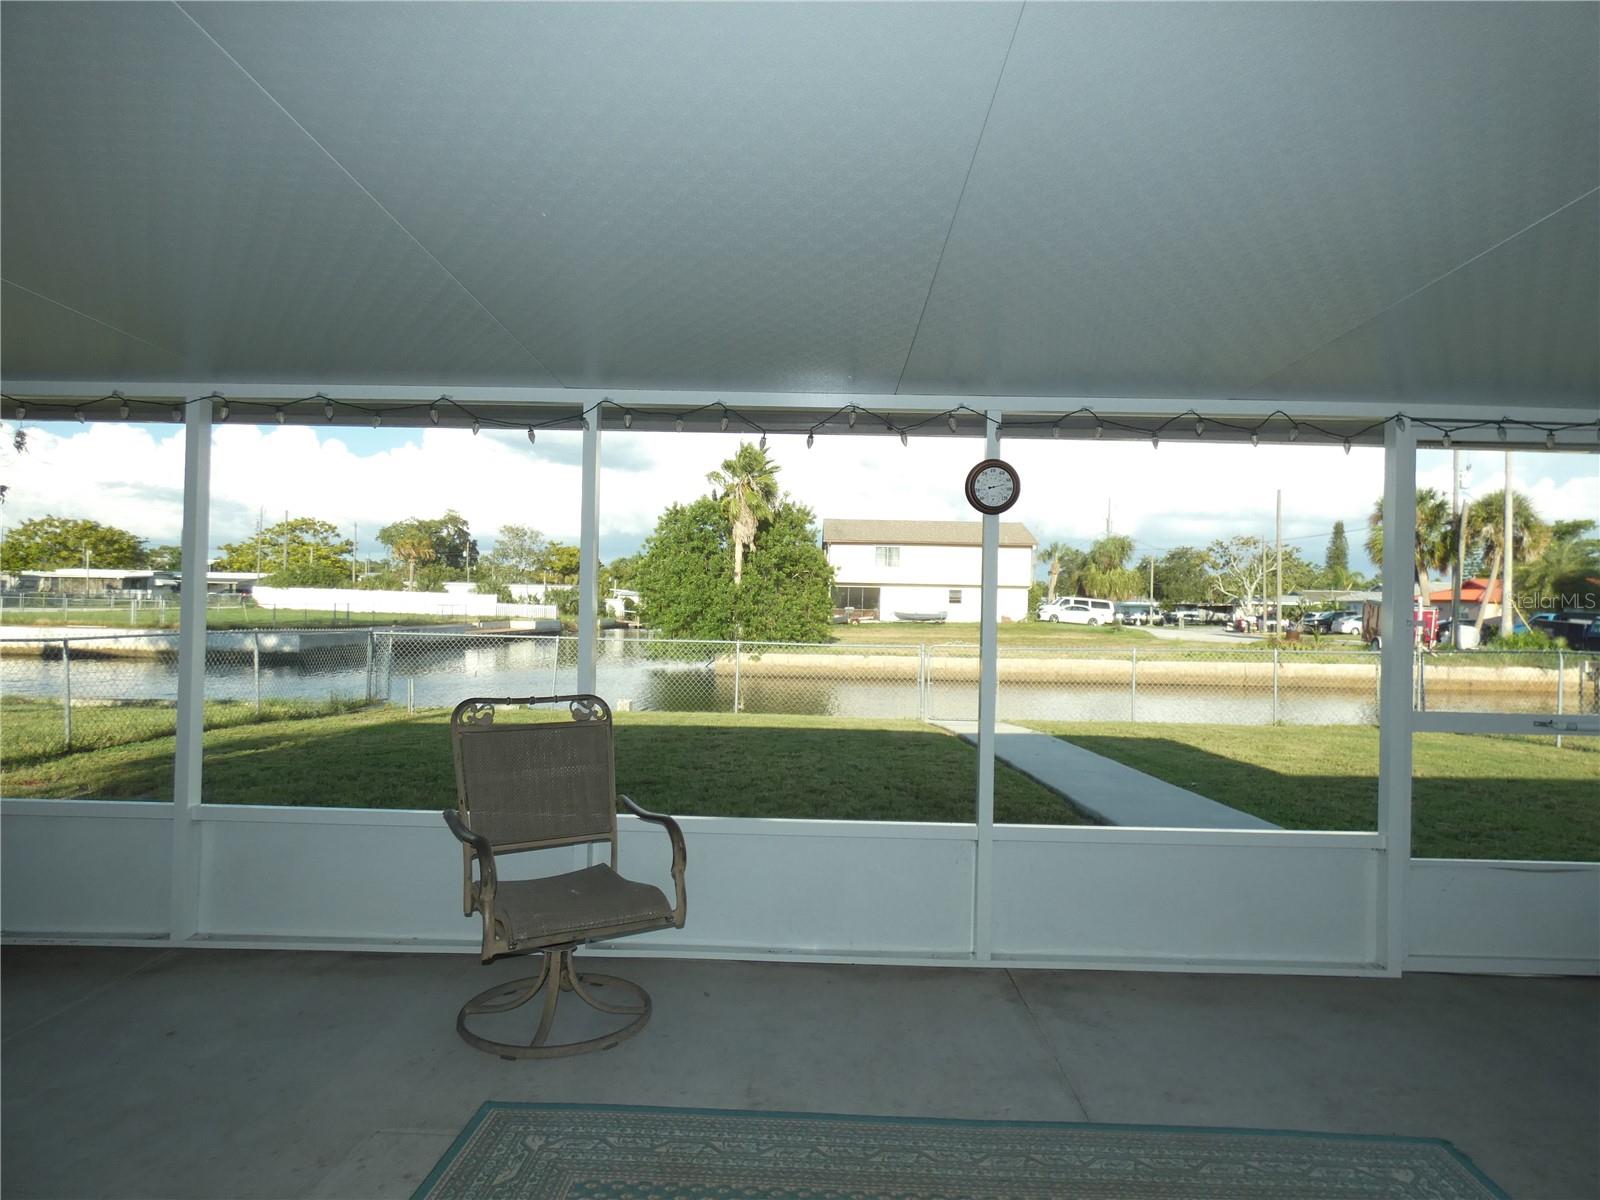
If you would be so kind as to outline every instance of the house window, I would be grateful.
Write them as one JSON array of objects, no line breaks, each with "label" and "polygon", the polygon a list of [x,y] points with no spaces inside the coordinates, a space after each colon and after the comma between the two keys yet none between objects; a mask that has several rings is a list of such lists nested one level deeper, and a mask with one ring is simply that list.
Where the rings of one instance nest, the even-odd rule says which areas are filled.
[{"label": "house window", "polygon": [[958,589],[950,589],[948,593],[948,603],[954,605],[958,605],[962,603],[962,590]]},{"label": "house window", "polygon": [[897,567],[900,563],[900,546],[877,546],[875,550],[875,564],[880,567]]}]

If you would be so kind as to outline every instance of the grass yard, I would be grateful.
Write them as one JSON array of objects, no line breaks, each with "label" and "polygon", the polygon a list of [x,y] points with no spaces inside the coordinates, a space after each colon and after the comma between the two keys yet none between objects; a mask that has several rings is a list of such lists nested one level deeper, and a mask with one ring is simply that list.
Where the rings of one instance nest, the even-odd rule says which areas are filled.
[{"label": "grass yard", "polygon": [[[678,814],[857,820],[971,822],[974,818],[975,750],[952,735],[914,721],[851,720],[843,718],[625,712],[617,716],[617,786],[646,807]],[[392,709],[372,709],[338,716],[269,721],[216,729],[206,736],[204,788],[207,802],[268,805],[443,809],[456,801],[446,712],[407,716]],[[121,799],[171,799],[174,737],[163,736],[23,764],[4,760],[3,795]],[[1009,768],[996,766],[996,819],[1012,823],[1076,824],[1083,820],[1058,795]]]},{"label": "grass yard", "polygon": [[[1144,646],[1157,641],[1147,630],[1130,626],[1092,626],[1028,620],[1021,622],[1002,622],[998,627],[998,641],[1002,644],[1034,644],[1055,646],[1116,647]],[[978,644],[980,625],[972,622],[960,623],[883,622],[831,626],[831,639],[836,644],[894,644],[905,645],[928,644]]]},{"label": "grass yard", "polygon": [[[1033,727],[1187,789],[1294,830],[1374,830],[1377,824],[1378,731],[1367,727],[1267,727],[1030,723]],[[1569,738],[1559,751],[1550,739],[1421,734],[1414,738],[1413,853],[1415,857],[1600,861],[1600,747],[1593,738]]]}]

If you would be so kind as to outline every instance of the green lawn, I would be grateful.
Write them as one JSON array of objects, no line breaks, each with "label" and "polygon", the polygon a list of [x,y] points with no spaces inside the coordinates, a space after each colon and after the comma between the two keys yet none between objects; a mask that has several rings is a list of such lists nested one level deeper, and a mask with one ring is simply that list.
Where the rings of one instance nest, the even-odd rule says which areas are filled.
[{"label": "green lawn", "polygon": [[[1374,830],[1377,825],[1378,731],[1367,727],[1275,727],[1030,723],[1033,727],[1167,781],[1291,829]],[[1418,857],[1600,861],[1600,747],[1593,738],[1568,738],[1560,750],[1548,739],[1421,734],[1414,737],[1413,854]]]},{"label": "green lawn", "polygon": [[[617,716],[617,786],[645,806],[677,814],[858,820],[969,822],[974,819],[975,750],[952,735],[914,721],[853,720],[841,718],[626,712]],[[218,803],[440,809],[454,804],[455,790],[446,713],[434,712],[408,717],[391,709],[374,709],[345,715],[235,725],[208,733],[205,745],[205,800]],[[5,761],[1,787],[7,796],[169,799],[175,739],[165,736],[28,763]],[[1082,820],[1059,796],[1007,767],[996,768],[996,818],[1011,823],[1074,824]]]}]

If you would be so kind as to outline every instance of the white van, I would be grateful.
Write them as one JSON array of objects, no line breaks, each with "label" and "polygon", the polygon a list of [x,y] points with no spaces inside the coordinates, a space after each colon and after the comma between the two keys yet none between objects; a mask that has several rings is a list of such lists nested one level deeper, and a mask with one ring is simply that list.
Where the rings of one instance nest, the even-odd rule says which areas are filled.
[{"label": "white van", "polygon": [[1081,597],[1068,597],[1059,599],[1055,603],[1041,606],[1039,613],[1040,619],[1048,621],[1094,625],[1112,625],[1116,616],[1116,610],[1112,601]]}]

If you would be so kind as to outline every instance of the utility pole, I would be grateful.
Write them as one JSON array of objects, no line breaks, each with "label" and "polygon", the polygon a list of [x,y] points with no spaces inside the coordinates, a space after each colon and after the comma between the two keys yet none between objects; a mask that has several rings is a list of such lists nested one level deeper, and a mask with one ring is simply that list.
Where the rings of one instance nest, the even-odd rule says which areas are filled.
[{"label": "utility pole", "polygon": [[256,571],[258,575],[262,573],[262,560],[263,556],[262,541],[262,536],[264,525],[264,507],[258,507],[258,521],[255,540],[256,558]]},{"label": "utility pole", "polygon": [[1112,501],[1108,496],[1105,535],[1108,539],[1112,533]]},{"label": "utility pole", "polygon": [[283,568],[287,571],[288,563],[289,537],[288,522],[289,517],[288,510],[285,510],[284,517],[283,552],[282,558]]},{"label": "utility pole", "polygon": [[1149,578],[1149,590],[1148,597],[1151,601],[1155,601],[1154,592],[1154,571],[1155,561],[1152,552],[1149,556],[1150,567]]},{"label": "utility pole", "polygon": [[1503,497],[1502,609],[1500,619],[1500,632],[1503,638],[1510,636],[1514,630],[1514,571],[1512,453],[1508,449],[1505,453],[1505,475]]},{"label": "utility pole", "polygon": [[1275,524],[1276,558],[1276,601],[1274,614],[1277,620],[1279,636],[1283,634],[1282,604],[1283,598],[1282,569],[1282,505],[1281,488],[1276,492],[1276,520]]},{"label": "utility pole", "polygon": [[1462,579],[1464,554],[1465,528],[1461,497],[1461,452],[1458,447],[1452,450],[1453,480],[1452,506],[1455,538],[1455,550],[1452,561],[1452,597],[1451,632],[1452,648],[1460,650]]},{"label": "utility pole", "polygon": [[356,582],[357,563],[359,559],[359,526],[358,522],[353,522],[353,546],[352,553],[351,576],[352,587]]}]

